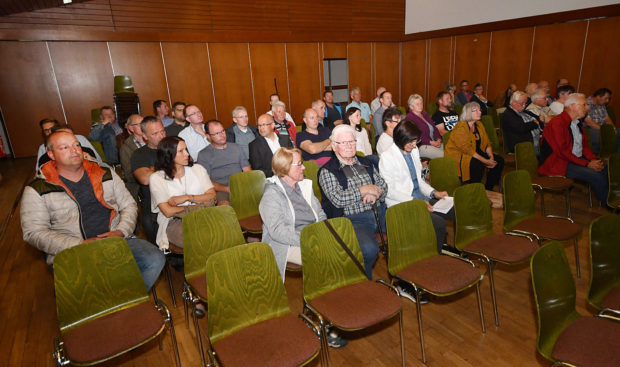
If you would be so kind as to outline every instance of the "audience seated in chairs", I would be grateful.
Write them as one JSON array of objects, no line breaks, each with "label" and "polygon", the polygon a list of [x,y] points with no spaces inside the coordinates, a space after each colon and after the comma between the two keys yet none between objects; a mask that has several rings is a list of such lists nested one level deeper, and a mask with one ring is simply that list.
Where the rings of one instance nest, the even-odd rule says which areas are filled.
[{"label": "audience seated in chairs", "polygon": [[369,140],[369,136],[367,130],[361,126],[361,113],[359,109],[355,107],[351,107],[346,111],[344,119],[344,123],[353,127],[356,141],[356,149],[358,152],[362,152],[365,156],[369,156],[373,154],[371,144]]},{"label": "audience seated in chairs", "polygon": [[[36,172],[39,172],[41,166],[51,160],[47,153],[45,145],[47,139],[53,132],[60,131],[68,132],[73,134],[73,130],[70,125],[60,125],[58,121],[54,119],[47,119],[47,118],[40,121],[40,125],[44,140],[44,144],[41,144],[38,149],[37,156]],[[84,135],[74,135],[80,144],[85,159],[96,161],[99,165],[103,164],[102,160],[96,150]]]},{"label": "audience seated in chairs", "polygon": [[480,121],[481,115],[481,111],[477,102],[470,102],[463,107],[463,111],[461,115],[461,120],[453,129],[446,147],[446,156],[450,156],[457,164],[457,170],[463,183],[481,182],[485,171],[487,171],[485,188],[492,191],[494,187],[499,184],[504,163],[503,157],[493,154],[492,148],[484,127]]},{"label": "audience seated in chairs", "polygon": [[435,158],[440,158],[444,156],[444,149],[441,135],[430,116],[424,111],[423,100],[419,94],[413,94],[408,98],[409,111],[406,117],[415,123],[421,131],[421,135],[418,144],[418,148],[421,156],[432,159]]},{"label": "audience seated in chairs", "polygon": [[294,146],[288,136],[280,135],[275,133],[273,117],[267,114],[260,115],[257,123],[259,136],[249,144],[249,150],[250,154],[249,159],[251,165],[254,170],[262,170],[266,178],[273,176],[272,163],[272,158],[276,151],[282,147],[287,147],[291,148]]}]

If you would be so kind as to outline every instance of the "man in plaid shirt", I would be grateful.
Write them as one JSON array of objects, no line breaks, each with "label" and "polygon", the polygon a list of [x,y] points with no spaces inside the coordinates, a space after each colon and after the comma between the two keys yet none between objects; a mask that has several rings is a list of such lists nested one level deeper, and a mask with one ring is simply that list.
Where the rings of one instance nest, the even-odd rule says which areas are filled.
[{"label": "man in plaid shirt", "polygon": [[387,191],[387,185],[380,175],[377,167],[368,159],[356,156],[356,142],[353,129],[350,125],[337,125],[331,134],[332,148],[337,159],[332,159],[319,169],[318,176],[322,194],[322,207],[329,218],[345,216],[351,220],[364,258],[367,278],[372,279],[372,266],[376,260],[379,248],[375,234],[378,230],[372,206],[376,206],[381,223],[381,227],[385,230],[385,198]]},{"label": "man in plaid shirt", "polygon": [[[588,114],[584,121],[590,136],[590,140],[592,144],[592,149],[595,154],[600,154],[600,129],[602,125],[607,124],[614,126],[613,122],[609,116],[606,107],[610,100],[612,92],[607,88],[601,88],[592,93],[594,94],[586,99],[589,106]],[[616,134],[616,139],[620,144],[620,134]],[[620,153],[620,146],[618,146],[618,150]]]}]

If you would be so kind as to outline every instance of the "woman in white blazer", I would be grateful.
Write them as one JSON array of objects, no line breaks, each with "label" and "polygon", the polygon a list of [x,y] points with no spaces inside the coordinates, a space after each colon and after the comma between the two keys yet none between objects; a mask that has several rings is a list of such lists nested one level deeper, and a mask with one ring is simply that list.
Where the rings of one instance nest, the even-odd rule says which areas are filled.
[{"label": "woman in white blazer", "polygon": [[435,190],[421,178],[422,167],[417,142],[422,132],[413,121],[406,119],[396,126],[393,133],[394,143],[382,154],[379,164],[380,172],[388,186],[386,201],[388,207],[403,202],[416,199],[424,200],[427,204],[436,234],[438,252],[440,252],[445,241],[446,233],[446,219],[454,221],[454,213],[452,208],[447,214],[434,212],[432,205],[438,200],[448,196],[448,192]]}]

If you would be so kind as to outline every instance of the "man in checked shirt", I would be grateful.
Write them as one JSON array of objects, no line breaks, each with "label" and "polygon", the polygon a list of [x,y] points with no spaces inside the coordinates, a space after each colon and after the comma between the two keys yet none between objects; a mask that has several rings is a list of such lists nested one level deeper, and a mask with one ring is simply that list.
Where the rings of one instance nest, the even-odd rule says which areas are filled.
[{"label": "man in checked shirt", "polygon": [[380,175],[377,167],[368,159],[356,156],[356,142],[352,126],[342,124],[335,127],[331,133],[332,148],[337,159],[332,159],[322,166],[318,173],[318,177],[322,195],[322,206],[328,218],[345,216],[351,220],[364,258],[364,263],[367,277],[372,280],[372,266],[376,260],[379,248],[375,233],[378,231],[377,225],[372,208],[376,204],[377,210],[381,223],[381,227],[385,230],[385,198],[387,191],[387,185]]}]

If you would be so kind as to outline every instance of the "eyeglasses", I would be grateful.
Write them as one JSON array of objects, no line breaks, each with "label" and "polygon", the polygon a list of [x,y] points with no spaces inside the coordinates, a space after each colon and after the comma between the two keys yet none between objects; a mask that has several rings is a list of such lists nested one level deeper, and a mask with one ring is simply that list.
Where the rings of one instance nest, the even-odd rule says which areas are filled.
[{"label": "eyeglasses", "polygon": [[274,124],[272,121],[271,123],[259,124],[258,123],[257,127],[263,127],[270,126]]},{"label": "eyeglasses", "polygon": [[401,121],[401,119],[399,118],[395,119],[394,121],[394,119],[390,120],[391,122],[396,123],[400,123]]},{"label": "eyeglasses", "polygon": [[202,114],[201,111],[197,111],[192,113],[190,114],[189,114],[186,116],[187,118],[197,114]]},{"label": "eyeglasses", "polygon": [[209,133],[210,136],[216,136],[221,134],[225,134],[225,130],[221,130],[221,131],[213,133]]},{"label": "eyeglasses", "polygon": [[247,119],[248,117],[248,115],[239,115],[241,116],[237,116],[234,118],[241,119]]},{"label": "eyeglasses", "polygon": [[294,166],[298,167],[303,165],[303,161],[300,161],[296,163],[294,162],[291,163],[291,166]]},{"label": "eyeglasses", "polygon": [[349,140],[349,141],[335,142],[337,141],[333,142],[338,145],[354,145],[356,144],[356,140]]}]

